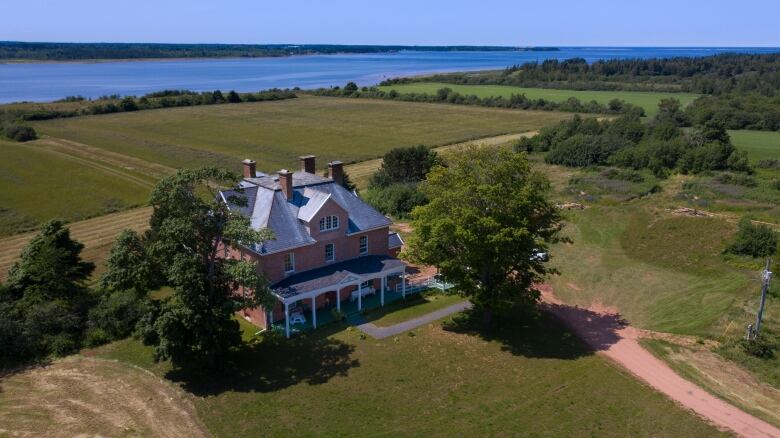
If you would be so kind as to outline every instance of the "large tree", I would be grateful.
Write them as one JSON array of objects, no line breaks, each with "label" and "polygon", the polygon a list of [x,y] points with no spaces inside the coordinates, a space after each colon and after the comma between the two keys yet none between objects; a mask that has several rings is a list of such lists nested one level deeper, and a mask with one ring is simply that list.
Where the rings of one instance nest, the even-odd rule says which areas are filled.
[{"label": "large tree", "polygon": [[6,286],[0,292],[0,317],[3,321],[0,337],[0,345],[4,346],[2,354],[17,357],[55,354],[60,355],[70,353],[80,347],[88,310],[94,300],[85,283],[94,269],[94,265],[81,259],[82,244],[71,239],[69,231],[60,220],[52,220],[43,226],[39,234],[34,237],[22,252],[20,260],[10,269]]},{"label": "large tree", "polygon": [[448,281],[455,282],[460,292],[469,297],[476,306],[484,311],[485,323],[489,326],[494,312],[535,304],[540,294],[534,287],[550,272],[539,252],[547,252],[547,244],[557,239],[561,226],[559,212],[548,197],[549,183],[544,176],[532,169],[524,154],[496,148],[469,146],[446,155],[446,166],[435,166],[430,172],[422,189],[431,202],[412,211],[414,233],[406,251],[416,261],[437,266]]},{"label": "large tree", "polygon": [[[158,310],[142,320],[142,335],[146,343],[155,345],[155,359],[171,359],[175,365],[181,365],[193,359],[205,361],[209,367],[215,366],[219,358],[241,342],[239,325],[233,317],[237,310],[273,302],[266,278],[258,272],[254,263],[221,257],[224,247],[253,244],[272,238],[269,230],[253,230],[247,217],[228,209],[216,193],[218,186],[237,182],[237,176],[227,171],[213,168],[195,170],[180,170],[174,175],[164,179],[154,188],[150,201],[154,209],[150,222],[151,228],[145,248],[155,265],[161,267],[165,283],[174,288],[173,295],[162,302]],[[246,199],[241,194],[230,200],[235,204],[245,203]]]}]

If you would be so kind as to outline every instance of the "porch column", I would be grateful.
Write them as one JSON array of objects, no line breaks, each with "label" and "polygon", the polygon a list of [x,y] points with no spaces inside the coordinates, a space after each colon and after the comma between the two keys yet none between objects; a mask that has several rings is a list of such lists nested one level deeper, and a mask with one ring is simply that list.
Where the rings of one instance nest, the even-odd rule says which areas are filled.
[{"label": "porch column", "polygon": [[340,312],[341,307],[340,306],[341,299],[340,298],[340,288],[338,288],[336,292],[336,300],[337,310]]},{"label": "porch column", "polygon": [[290,336],[290,332],[289,311],[289,306],[287,302],[284,303],[285,321],[285,329],[286,337],[289,338]]},{"label": "porch column", "polygon": [[402,284],[402,297],[405,298],[406,286],[405,273],[405,269],[401,276]]},{"label": "porch column", "polygon": [[384,274],[381,278],[381,282],[380,301],[380,305],[384,307],[384,296],[386,284],[386,280],[387,278]]},{"label": "porch column", "polygon": [[312,302],[312,314],[313,328],[317,328],[316,309],[316,296],[312,296],[311,300]]},{"label": "porch column", "polygon": [[362,309],[362,282],[359,283],[358,294],[358,310],[361,311]]}]

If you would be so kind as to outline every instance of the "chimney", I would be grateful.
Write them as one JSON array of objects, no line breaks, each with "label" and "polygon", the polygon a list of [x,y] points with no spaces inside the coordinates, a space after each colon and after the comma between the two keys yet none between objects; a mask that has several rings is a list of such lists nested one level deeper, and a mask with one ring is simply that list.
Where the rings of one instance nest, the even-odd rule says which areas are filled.
[{"label": "chimney", "polygon": [[300,170],[306,173],[315,174],[316,170],[315,169],[315,157],[316,156],[312,155],[299,156],[300,162]]},{"label": "chimney", "polygon": [[256,163],[254,160],[246,159],[242,161],[243,167],[243,178],[256,178]]},{"label": "chimney", "polygon": [[291,201],[293,198],[293,174],[285,169],[283,169],[278,172],[279,178],[279,182],[282,191],[287,201]]},{"label": "chimney", "polygon": [[338,184],[343,186],[343,163],[340,161],[333,161],[328,164],[330,178]]}]

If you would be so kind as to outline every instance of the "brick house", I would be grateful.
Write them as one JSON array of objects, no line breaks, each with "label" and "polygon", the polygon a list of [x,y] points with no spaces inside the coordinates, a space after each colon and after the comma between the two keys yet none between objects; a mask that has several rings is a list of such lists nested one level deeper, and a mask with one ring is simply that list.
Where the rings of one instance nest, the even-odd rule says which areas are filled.
[{"label": "brick house", "polygon": [[[300,156],[301,169],[296,173],[281,169],[276,175],[256,172],[256,162],[248,159],[243,161],[242,194],[232,190],[220,192],[222,200],[234,209],[250,217],[252,228],[270,228],[275,239],[235,249],[226,249],[223,256],[253,260],[269,280],[277,303],[272,309],[246,309],[241,313],[252,322],[262,328],[284,321],[286,336],[290,334],[291,317],[306,320],[301,311],[310,316],[312,325],[316,327],[316,310],[331,307],[341,310],[342,302],[356,303],[360,311],[367,294],[379,295],[380,303],[384,304],[386,291],[395,286],[405,291],[404,274],[407,265],[396,257],[403,243],[399,235],[389,230],[390,220],[343,187],[343,169],[341,161],[328,163],[330,178],[315,175],[315,156]],[[233,196],[247,197],[246,206],[231,205],[229,199]]]}]

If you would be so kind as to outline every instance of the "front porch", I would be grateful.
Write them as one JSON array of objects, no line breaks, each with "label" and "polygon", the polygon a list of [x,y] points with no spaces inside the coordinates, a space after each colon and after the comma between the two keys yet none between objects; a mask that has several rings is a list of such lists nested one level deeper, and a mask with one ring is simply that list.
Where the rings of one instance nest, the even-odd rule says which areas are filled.
[{"label": "front porch", "polygon": [[[342,315],[350,322],[356,322],[360,320],[362,311],[375,309],[404,299],[404,294],[399,291],[385,290],[384,303],[382,302],[379,291],[371,295],[364,296],[361,301],[362,309],[359,309],[357,300],[353,301],[346,299],[341,303],[340,310]],[[303,314],[306,319],[303,323],[298,322],[289,324],[290,335],[296,334],[312,330],[316,328],[313,323],[314,319],[314,315],[312,315],[310,306],[306,306]],[[338,310],[336,304],[333,303],[326,306],[321,306],[316,309],[316,318],[317,326],[327,325],[336,321],[333,314],[333,310]],[[272,330],[286,333],[287,326],[285,318],[272,324]],[[415,292],[409,292],[405,295],[408,297],[419,291],[419,289]]]},{"label": "front porch", "polygon": [[387,256],[365,256],[291,276],[279,282],[272,287],[279,304],[273,311],[269,312],[269,321],[272,327],[282,329],[288,338],[293,331],[311,329],[334,320],[334,309],[348,318],[359,315],[362,310],[381,306],[386,303],[401,299],[406,295],[406,265],[403,261]]}]

